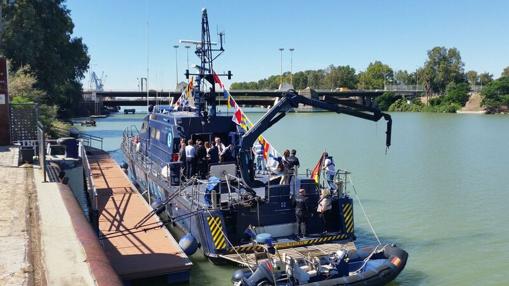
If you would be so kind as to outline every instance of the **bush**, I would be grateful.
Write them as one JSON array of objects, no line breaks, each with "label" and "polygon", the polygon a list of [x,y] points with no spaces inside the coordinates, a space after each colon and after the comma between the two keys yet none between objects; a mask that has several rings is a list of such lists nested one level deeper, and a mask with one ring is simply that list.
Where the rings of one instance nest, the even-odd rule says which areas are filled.
[{"label": "bush", "polygon": [[450,103],[455,103],[460,105],[463,106],[465,105],[469,98],[469,94],[470,88],[468,84],[466,83],[456,83],[452,82],[447,86],[446,95],[444,99],[445,102]]},{"label": "bush", "polygon": [[423,104],[418,100],[407,101],[407,100],[402,98],[397,100],[389,107],[389,112],[421,112],[423,108]]},{"label": "bush", "polygon": [[393,103],[397,101],[400,97],[394,95],[394,93],[390,92],[385,92],[380,96],[375,98],[375,102],[379,108],[383,111],[387,111]]}]

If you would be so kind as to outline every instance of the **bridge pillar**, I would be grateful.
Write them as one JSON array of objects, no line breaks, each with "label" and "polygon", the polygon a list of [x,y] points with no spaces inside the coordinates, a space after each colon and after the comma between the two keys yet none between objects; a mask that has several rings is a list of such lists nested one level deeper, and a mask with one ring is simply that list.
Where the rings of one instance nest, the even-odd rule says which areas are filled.
[{"label": "bridge pillar", "polygon": [[315,99],[319,99],[319,96],[315,90],[310,88],[311,87],[308,87],[304,89],[299,91],[298,94],[308,98]]}]

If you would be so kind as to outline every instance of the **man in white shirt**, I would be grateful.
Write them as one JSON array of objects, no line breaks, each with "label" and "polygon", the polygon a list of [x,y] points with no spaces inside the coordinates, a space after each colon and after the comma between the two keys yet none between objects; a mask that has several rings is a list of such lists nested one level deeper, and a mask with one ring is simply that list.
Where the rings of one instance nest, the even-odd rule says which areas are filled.
[{"label": "man in white shirt", "polygon": [[195,164],[196,150],[194,146],[194,143],[192,139],[189,139],[188,142],[187,146],[185,146],[185,153],[186,165],[187,177],[190,178],[195,172]]},{"label": "man in white shirt", "polygon": [[335,164],[333,160],[332,156],[330,156],[325,151],[324,155],[325,159],[324,161],[323,168],[321,169],[325,170],[327,182],[328,182],[330,190],[335,190],[336,188],[335,184],[334,183],[334,177],[336,172],[335,168]]},{"label": "man in white shirt", "polygon": [[215,137],[215,143],[216,147],[218,150],[219,157],[221,162],[225,161],[224,160],[224,156],[227,151],[229,151],[221,141],[222,140],[218,137]]}]

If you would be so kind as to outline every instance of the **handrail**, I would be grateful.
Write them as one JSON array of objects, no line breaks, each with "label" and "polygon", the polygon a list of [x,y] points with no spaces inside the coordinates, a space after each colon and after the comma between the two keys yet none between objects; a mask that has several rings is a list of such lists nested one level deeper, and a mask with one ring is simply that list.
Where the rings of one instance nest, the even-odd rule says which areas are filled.
[{"label": "handrail", "polygon": [[97,232],[98,228],[98,195],[91,170],[90,164],[86,153],[86,149],[84,145],[82,140],[80,140],[79,145],[80,152],[80,156],[82,159],[84,172],[87,185],[87,191],[92,210],[91,216],[94,228]]},{"label": "handrail", "polygon": [[98,142],[100,146],[100,149],[103,150],[103,138],[98,136],[93,135],[86,133],[80,132],[79,134],[79,138],[82,139],[85,146],[94,147],[93,145],[94,142]]}]

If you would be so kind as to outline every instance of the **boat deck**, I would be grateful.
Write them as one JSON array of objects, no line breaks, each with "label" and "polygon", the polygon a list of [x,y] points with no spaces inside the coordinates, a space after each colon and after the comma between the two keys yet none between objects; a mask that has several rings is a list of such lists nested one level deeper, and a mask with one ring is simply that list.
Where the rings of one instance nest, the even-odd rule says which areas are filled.
[{"label": "boat deck", "polygon": [[[278,250],[279,255],[287,254],[286,255],[295,259],[305,259],[310,256],[314,256],[327,255],[335,252],[338,250],[342,249],[350,251],[351,250],[355,250],[356,248],[354,243],[350,241],[342,241],[338,242],[334,242],[316,245],[312,245],[290,248]],[[254,253],[248,253],[250,254],[242,253],[238,254],[234,253],[235,254],[219,255],[223,258],[233,262],[240,265],[248,267],[253,267],[257,265],[256,254]]]},{"label": "boat deck", "polygon": [[188,279],[192,263],[166,228],[157,226],[162,224],[156,214],[140,227],[135,228],[136,224],[146,216],[152,209],[135,188],[116,162],[105,151],[91,150],[92,154],[88,156],[94,182],[98,195],[99,223],[99,230],[102,237],[101,243],[111,263],[116,271],[123,280],[140,279],[159,276],[166,276],[181,279]]}]

